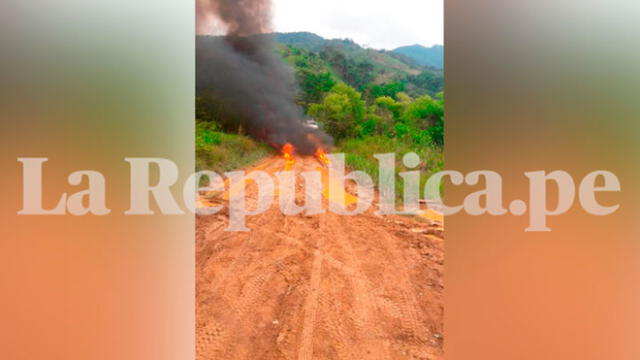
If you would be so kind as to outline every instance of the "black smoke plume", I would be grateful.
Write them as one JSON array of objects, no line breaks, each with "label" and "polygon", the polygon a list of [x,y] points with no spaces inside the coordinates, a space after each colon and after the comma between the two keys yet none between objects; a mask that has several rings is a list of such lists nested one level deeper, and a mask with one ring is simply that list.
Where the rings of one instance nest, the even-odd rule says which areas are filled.
[{"label": "black smoke plume", "polygon": [[271,8],[271,0],[198,0],[198,32],[201,32],[206,23],[212,19],[216,19],[226,27],[226,36],[198,36],[196,42],[196,76],[197,94],[210,109],[218,122],[228,129],[236,130],[241,128],[253,137],[265,141],[278,148],[287,143],[293,144],[297,152],[303,154],[313,154],[319,146],[326,149],[331,143],[331,137],[318,130],[308,127],[302,122],[303,114],[295,102],[297,90],[294,74],[275,51],[274,43],[270,36],[265,34],[270,32]]}]

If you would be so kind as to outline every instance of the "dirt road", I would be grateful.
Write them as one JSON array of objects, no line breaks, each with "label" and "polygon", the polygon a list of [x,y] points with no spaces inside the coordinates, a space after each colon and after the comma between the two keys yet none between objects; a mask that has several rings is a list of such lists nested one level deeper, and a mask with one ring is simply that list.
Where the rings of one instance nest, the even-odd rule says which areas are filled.
[{"label": "dirt road", "polygon": [[[329,212],[315,216],[284,216],[277,207],[248,219],[247,225],[252,231],[247,233],[225,232],[227,213],[198,217],[197,222],[197,360],[240,359],[443,359],[443,243],[440,224],[398,216],[377,216],[372,211],[356,216],[341,216]],[[273,157],[256,167],[271,174],[286,167],[283,158]],[[317,169],[319,164],[314,157],[297,158],[294,168],[300,171]],[[256,197],[256,189],[249,186],[247,190],[248,201]],[[297,197],[303,191],[298,184]],[[212,202],[225,200],[210,198]]]}]

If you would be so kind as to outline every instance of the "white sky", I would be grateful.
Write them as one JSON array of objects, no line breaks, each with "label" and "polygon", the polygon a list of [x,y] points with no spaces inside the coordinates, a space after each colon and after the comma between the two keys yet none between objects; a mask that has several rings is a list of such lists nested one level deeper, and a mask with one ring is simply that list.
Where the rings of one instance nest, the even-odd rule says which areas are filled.
[{"label": "white sky", "polygon": [[400,46],[418,44],[426,46],[437,44],[443,44],[443,0],[281,0],[273,0],[274,8],[274,31],[281,32],[310,31],[326,38],[350,38],[361,45],[374,48],[390,50]]}]

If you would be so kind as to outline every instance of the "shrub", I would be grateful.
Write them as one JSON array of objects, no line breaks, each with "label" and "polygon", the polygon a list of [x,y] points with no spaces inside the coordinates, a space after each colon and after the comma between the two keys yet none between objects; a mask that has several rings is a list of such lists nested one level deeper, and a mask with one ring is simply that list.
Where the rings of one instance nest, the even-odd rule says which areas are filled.
[{"label": "shrub", "polygon": [[248,137],[240,135],[229,134],[216,131],[214,125],[210,123],[199,122],[196,128],[196,171],[209,170],[221,173],[227,171],[244,167],[252,164],[273,152],[271,148]]},{"label": "shrub", "polygon": [[365,109],[365,103],[361,98],[361,94],[351,87],[343,83],[337,83],[325,97],[322,103],[312,105],[309,110],[310,114],[316,117],[325,131],[337,140],[357,136],[357,129],[363,120]]},{"label": "shrub", "polygon": [[[396,174],[402,171],[417,170],[421,172],[421,189],[423,189],[426,181],[430,176],[442,170],[444,165],[444,157],[442,148],[435,146],[427,146],[408,143],[397,138],[390,138],[383,136],[371,136],[361,139],[350,139],[340,142],[335,152],[341,152],[345,153],[345,159],[347,166],[354,170],[360,170],[365,172],[372,177],[375,184],[378,184],[378,178],[379,174],[378,161],[372,156],[376,154],[391,153],[396,153]],[[414,169],[407,169],[402,163],[402,157],[408,152],[415,152],[421,159],[420,165]],[[396,175],[396,195],[399,199],[402,196],[404,185],[400,177]]]}]

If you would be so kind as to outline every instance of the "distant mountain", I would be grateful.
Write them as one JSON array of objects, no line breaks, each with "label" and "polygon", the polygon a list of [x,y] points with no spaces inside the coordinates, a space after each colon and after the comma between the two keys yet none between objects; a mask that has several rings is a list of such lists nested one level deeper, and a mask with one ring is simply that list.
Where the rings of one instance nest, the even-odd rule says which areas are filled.
[{"label": "distant mountain", "polygon": [[286,45],[292,46],[315,52],[319,52],[329,47],[334,47],[343,49],[350,53],[355,52],[360,52],[368,50],[386,54],[394,57],[412,67],[428,67],[438,69],[444,69],[444,47],[441,45],[435,45],[431,47],[425,47],[421,45],[413,45],[400,47],[392,51],[376,50],[363,48],[350,39],[326,39],[316,34],[308,32],[294,32],[290,33],[276,33],[270,34],[276,42]]},{"label": "distant mountain", "polygon": [[[434,66],[425,66],[412,57],[396,52],[362,47],[350,39],[326,39],[311,32],[295,32],[293,33],[277,33],[257,35],[255,36],[266,36],[277,42],[276,50],[295,72],[296,77],[303,92],[300,102],[303,106],[313,103],[318,103],[336,81],[343,81],[368,96],[392,95],[402,91],[414,98],[427,94],[433,97],[443,89],[444,77],[443,70]],[[197,36],[198,47],[215,47],[220,37],[214,36]]]},{"label": "distant mountain", "polygon": [[434,96],[443,89],[443,80],[442,59],[438,66],[423,65],[412,57],[404,54],[385,50],[379,50],[363,47],[349,39],[325,39],[313,33],[307,32],[295,32],[293,33],[275,33],[267,35],[273,38],[279,45],[279,51],[283,57],[296,71],[299,78],[304,78],[302,87],[315,83],[325,74],[330,74],[334,79],[341,80],[363,93],[381,95],[376,92],[383,88],[389,93],[403,91],[414,98],[426,94]]},{"label": "distant mountain", "polygon": [[328,45],[328,41],[322,37],[313,33],[307,32],[294,32],[290,33],[275,33],[271,34],[276,42],[283,44],[305,49],[314,52],[318,52],[324,49]]},{"label": "distant mountain", "polygon": [[392,51],[399,54],[409,57],[418,64],[423,66],[432,67],[440,69],[444,69],[444,47],[441,45],[435,45],[431,47],[426,47],[416,44],[416,45],[400,47]]}]

